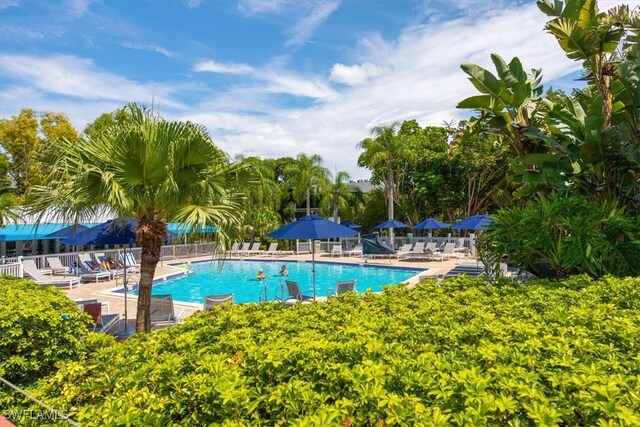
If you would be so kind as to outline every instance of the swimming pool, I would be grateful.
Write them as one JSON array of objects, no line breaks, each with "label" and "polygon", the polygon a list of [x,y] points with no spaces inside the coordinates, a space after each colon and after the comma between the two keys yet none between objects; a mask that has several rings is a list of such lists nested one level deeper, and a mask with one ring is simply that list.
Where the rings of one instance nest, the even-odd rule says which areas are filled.
[{"label": "swimming pool", "polygon": [[[228,260],[223,262],[214,262],[193,263],[188,268],[195,273],[155,284],[153,285],[152,295],[171,294],[175,300],[202,304],[205,295],[234,293],[235,303],[245,303],[258,302],[264,299],[264,288],[262,282],[255,278],[260,267],[264,270],[268,302],[280,298],[282,277],[279,273],[281,265],[286,264],[289,274],[287,279],[298,282],[304,295],[312,295],[311,274],[311,263],[255,261],[238,261]],[[423,271],[419,269],[395,268],[383,268],[376,266],[359,266],[331,263],[316,263],[316,297],[325,297],[335,291],[336,282],[344,280],[356,280],[356,291],[361,292],[368,290],[381,291],[383,285],[401,283]]]}]

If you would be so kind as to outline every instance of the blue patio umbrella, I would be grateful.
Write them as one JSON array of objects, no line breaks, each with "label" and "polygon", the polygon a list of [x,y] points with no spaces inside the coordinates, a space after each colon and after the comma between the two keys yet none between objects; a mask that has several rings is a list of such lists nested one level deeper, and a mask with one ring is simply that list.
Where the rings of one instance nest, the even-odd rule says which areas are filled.
[{"label": "blue patio umbrella", "polygon": [[288,224],[266,235],[275,239],[307,239],[312,240],[312,275],[313,297],[315,301],[316,295],[315,272],[315,250],[313,240],[346,237],[351,237],[359,234],[352,229],[313,214],[311,214]]},{"label": "blue patio umbrella", "polygon": [[46,236],[48,238],[54,239],[58,239],[73,238],[77,234],[86,230],[89,228],[81,224],[72,225],[68,226]]},{"label": "blue patio umbrella", "polygon": [[353,229],[363,228],[362,227],[362,226],[358,224],[352,222],[348,220],[347,220],[340,222],[340,225]]},{"label": "blue patio umbrella", "polygon": [[438,220],[433,218],[429,218],[425,220],[414,226],[413,229],[420,230],[442,229],[450,227],[449,226],[449,225]]},{"label": "blue patio umbrella", "polygon": [[397,220],[393,219],[388,220],[374,227],[378,229],[399,228],[406,228],[409,226],[408,225]]},{"label": "blue patio umbrella", "polygon": [[457,222],[451,226],[451,229],[466,230],[482,230],[488,227],[493,221],[488,214],[483,214],[479,215],[474,215],[470,217],[463,220]]}]

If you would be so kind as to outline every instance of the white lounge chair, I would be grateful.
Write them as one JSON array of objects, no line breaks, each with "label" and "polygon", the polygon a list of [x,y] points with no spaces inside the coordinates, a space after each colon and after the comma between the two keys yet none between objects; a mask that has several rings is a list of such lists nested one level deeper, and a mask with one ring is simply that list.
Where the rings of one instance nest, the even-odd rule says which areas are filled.
[{"label": "white lounge chair", "polygon": [[35,271],[28,266],[23,266],[24,271],[31,277],[31,280],[41,285],[68,285],[70,290],[75,285],[79,285],[81,281],[77,278],[68,278],[46,277],[40,273],[37,269]]},{"label": "white lounge chair", "polygon": [[229,293],[231,294],[226,294],[205,296],[203,306],[203,310],[206,311],[212,310],[212,309],[225,303],[233,303],[234,297],[234,293]]},{"label": "white lounge chair", "polygon": [[341,244],[334,244],[331,249],[330,255],[332,256],[330,257],[336,256],[341,257],[343,254],[343,252]]},{"label": "white lounge chair", "polygon": [[248,252],[248,255],[259,255],[264,253],[264,251],[260,250],[260,247],[261,243],[259,242],[254,242]]},{"label": "white lounge chair", "polygon": [[407,243],[402,246],[396,253],[397,258],[400,259],[401,257],[405,257],[409,256],[412,252],[412,248],[413,244],[411,243]]},{"label": "white lounge chair", "polygon": [[271,242],[268,248],[265,252],[266,255],[277,255],[278,251],[277,249],[278,243],[276,242]]},{"label": "white lounge chair", "polygon": [[64,274],[68,272],[69,272],[69,268],[63,265],[58,257],[52,256],[54,257],[47,257],[46,259],[49,266],[55,275],[56,274]]},{"label": "white lounge chair", "polygon": [[357,255],[362,256],[363,254],[363,250],[362,245],[358,245],[353,248],[345,252],[349,256],[355,256]]},{"label": "white lounge chair", "polygon": [[249,242],[245,242],[244,244],[243,242],[241,249],[239,249],[237,254],[238,256],[249,255],[250,244]]},{"label": "white lounge chair", "polygon": [[79,253],[78,256],[79,261],[78,264],[82,272],[80,275],[80,279],[95,279],[96,284],[101,278],[105,278],[108,280],[112,280],[112,273],[109,271],[96,271],[91,268],[94,262],[87,253]]},{"label": "white lounge chair", "polygon": [[427,253],[425,252],[425,248],[426,242],[422,241],[417,241],[412,251],[408,254],[407,255],[408,258],[415,259],[422,259],[427,257]]},{"label": "white lounge chair", "polygon": [[438,257],[438,258],[443,261],[445,257],[446,258],[459,258],[463,255],[462,254],[454,251],[455,247],[455,243],[446,243],[442,251],[438,251],[433,253],[433,257]]},{"label": "white lounge chair", "polygon": [[236,254],[237,256],[239,249],[239,244],[238,242],[234,242],[232,245],[232,246],[229,251],[229,254],[232,255]]},{"label": "white lounge chair", "polygon": [[23,260],[22,265],[23,263],[23,267],[28,267],[30,271],[37,271],[41,274],[44,275],[48,275],[52,274],[52,270],[50,269],[42,269],[37,267],[34,260]]}]

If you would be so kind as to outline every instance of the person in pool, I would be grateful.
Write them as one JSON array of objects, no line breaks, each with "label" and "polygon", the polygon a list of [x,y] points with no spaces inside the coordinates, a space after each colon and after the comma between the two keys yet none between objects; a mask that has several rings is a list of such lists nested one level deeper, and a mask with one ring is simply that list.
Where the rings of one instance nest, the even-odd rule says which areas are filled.
[{"label": "person in pool", "polygon": [[280,274],[282,276],[288,276],[288,271],[286,265],[283,264],[281,267]]},{"label": "person in pool", "polygon": [[264,280],[265,279],[265,275],[263,270],[264,269],[260,268],[256,277],[256,279],[260,280]]}]

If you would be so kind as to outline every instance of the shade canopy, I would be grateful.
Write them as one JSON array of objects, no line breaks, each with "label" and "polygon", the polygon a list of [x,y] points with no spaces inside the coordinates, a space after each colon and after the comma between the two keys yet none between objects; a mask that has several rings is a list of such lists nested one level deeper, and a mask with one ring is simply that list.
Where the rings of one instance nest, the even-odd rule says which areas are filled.
[{"label": "shade canopy", "polygon": [[70,224],[56,223],[42,223],[40,224],[10,224],[6,225],[0,229],[0,241],[13,241],[36,240],[42,240],[55,239],[55,237],[48,237],[52,234],[68,227]]},{"label": "shade canopy", "polygon": [[399,228],[406,228],[409,226],[408,225],[397,220],[393,219],[388,220],[374,227],[378,229]]},{"label": "shade canopy", "polygon": [[362,227],[362,226],[358,224],[352,222],[348,220],[347,220],[340,222],[340,225],[353,229],[363,228]]},{"label": "shade canopy", "polygon": [[359,234],[352,229],[325,219],[316,215],[312,214],[288,224],[268,234],[267,237],[278,239],[323,239],[347,237],[351,237]]},{"label": "shade canopy", "polygon": [[131,219],[121,220],[114,219],[90,228],[82,232],[76,233],[75,236],[63,239],[62,242],[69,245],[119,245],[134,244],[136,241],[136,230],[139,222]]},{"label": "shade canopy", "polygon": [[449,225],[438,220],[433,218],[428,218],[413,227],[413,229],[418,230],[444,229],[449,227]]},{"label": "shade canopy", "polygon": [[488,227],[493,221],[488,214],[483,214],[481,215],[475,215],[465,219],[457,222],[451,226],[451,229],[466,230],[482,230]]},{"label": "shade canopy", "polygon": [[49,239],[57,239],[72,238],[77,234],[83,232],[90,227],[80,224],[75,224],[77,225],[72,225],[68,226],[46,236]]},{"label": "shade canopy", "polygon": [[391,248],[385,244],[380,241],[378,232],[373,234],[363,235],[362,240],[363,255],[392,254],[396,252]]}]

